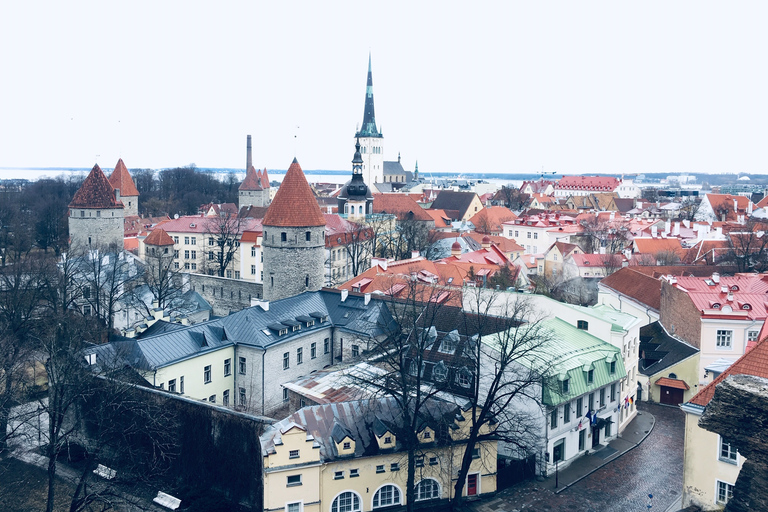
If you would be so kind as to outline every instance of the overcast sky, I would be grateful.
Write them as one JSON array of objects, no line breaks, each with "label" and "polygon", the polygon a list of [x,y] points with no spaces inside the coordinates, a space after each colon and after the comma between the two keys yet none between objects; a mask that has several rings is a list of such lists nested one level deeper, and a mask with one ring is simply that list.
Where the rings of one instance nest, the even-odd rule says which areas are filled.
[{"label": "overcast sky", "polygon": [[362,122],[368,54],[372,53],[376,119],[384,134],[385,160],[395,160],[400,151],[404,167],[410,171],[418,158],[420,171],[593,173],[768,171],[768,29],[768,2],[631,2],[265,2],[40,2],[6,1],[0,9],[0,167],[91,167],[95,161],[110,169],[121,156],[129,168],[158,168],[194,163],[200,167],[245,167],[245,135],[252,134],[255,166],[285,170],[295,155],[304,169],[351,169],[355,127]]}]

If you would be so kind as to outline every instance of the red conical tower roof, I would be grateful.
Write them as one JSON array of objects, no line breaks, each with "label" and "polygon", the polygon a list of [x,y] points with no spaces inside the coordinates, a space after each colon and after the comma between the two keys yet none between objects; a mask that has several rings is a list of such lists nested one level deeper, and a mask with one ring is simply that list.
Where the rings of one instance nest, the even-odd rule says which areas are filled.
[{"label": "red conical tower roof", "polygon": [[136,187],[134,182],[123,161],[120,158],[115,168],[109,178],[110,183],[114,189],[119,189],[120,193],[120,196],[139,196],[139,192]]},{"label": "red conical tower roof", "polygon": [[122,202],[116,200],[113,187],[98,165],[95,165],[75,195],[68,207],[73,208],[124,208]]},{"label": "red conical tower roof", "polygon": [[263,219],[263,226],[304,227],[325,226],[325,219],[297,160],[294,158],[276,194]]},{"label": "red conical tower roof", "polygon": [[167,232],[161,228],[156,228],[145,238],[144,243],[147,245],[161,246],[174,245],[175,242]]},{"label": "red conical tower roof", "polygon": [[267,171],[267,170],[266,166],[261,174],[261,184],[264,189],[270,188],[270,184]]},{"label": "red conical tower roof", "polygon": [[258,191],[262,190],[261,181],[254,167],[252,166],[246,171],[246,176],[244,180],[239,187],[239,190],[250,191]]}]

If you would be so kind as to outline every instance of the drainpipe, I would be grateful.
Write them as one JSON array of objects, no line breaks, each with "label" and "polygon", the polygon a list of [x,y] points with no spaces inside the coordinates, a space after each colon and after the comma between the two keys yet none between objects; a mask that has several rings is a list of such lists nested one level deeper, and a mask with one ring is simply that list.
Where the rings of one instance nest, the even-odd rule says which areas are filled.
[{"label": "drainpipe", "polygon": [[265,359],[266,349],[263,349],[262,354],[262,396],[261,398],[262,402],[262,416],[265,415]]}]

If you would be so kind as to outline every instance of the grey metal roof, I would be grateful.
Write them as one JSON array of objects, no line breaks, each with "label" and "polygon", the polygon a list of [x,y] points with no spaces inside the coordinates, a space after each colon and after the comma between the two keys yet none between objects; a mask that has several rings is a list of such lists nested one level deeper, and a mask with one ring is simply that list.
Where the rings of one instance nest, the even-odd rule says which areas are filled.
[{"label": "grey metal roof", "polygon": [[[654,375],[695,354],[699,350],[694,347],[669,335],[658,321],[640,328],[640,358],[639,373],[648,376]],[[652,362],[648,366],[644,366],[646,361]]]},{"label": "grey metal roof", "polygon": [[[212,351],[236,344],[264,349],[303,336],[307,333],[335,326],[362,336],[375,336],[388,332],[393,321],[384,301],[372,301],[366,306],[363,298],[350,295],[343,303],[339,292],[323,290],[316,292],[309,292],[270,303],[267,312],[257,305],[224,317],[193,325],[173,328],[169,324],[157,329],[161,333],[138,340],[136,346],[148,368],[159,368]],[[309,327],[293,319],[312,315],[316,320],[313,326]],[[287,334],[279,335],[280,329],[288,329]],[[295,331],[287,325],[299,327]]]}]

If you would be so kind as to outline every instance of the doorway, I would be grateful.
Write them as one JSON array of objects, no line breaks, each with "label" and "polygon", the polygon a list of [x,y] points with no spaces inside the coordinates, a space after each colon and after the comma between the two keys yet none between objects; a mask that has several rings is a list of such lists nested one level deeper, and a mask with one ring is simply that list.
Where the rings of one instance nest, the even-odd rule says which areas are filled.
[{"label": "doorway", "polygon": [[599,446],[600,442],[600,428],[596,426],[592,426],[592,448],[595,448]]},{"label": "doorway", "polygon": [[467,496],[476,496],[478,493],[478,473],[468,475],[467,480]]}]

